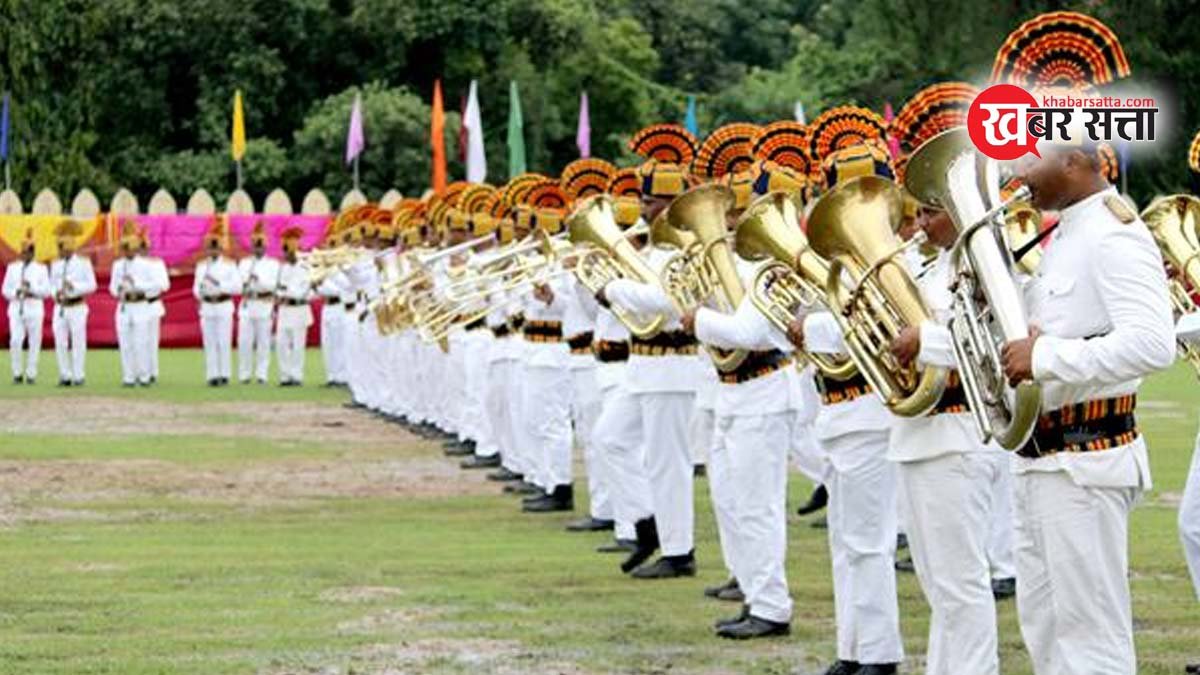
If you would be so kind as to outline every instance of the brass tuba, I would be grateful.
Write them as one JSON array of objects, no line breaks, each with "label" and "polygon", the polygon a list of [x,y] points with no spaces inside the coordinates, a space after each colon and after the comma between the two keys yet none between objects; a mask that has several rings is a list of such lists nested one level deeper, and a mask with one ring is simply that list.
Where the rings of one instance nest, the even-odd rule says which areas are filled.
[{"label": "brass tuba", "polygon": [[[842,329],[847,349],[859,370],[892,412],[902,416],[920,416],[930,411],[940,399],[948,379],[948,370],[936,367],[917,368],[915,364],[902,365],[891,353],[891,345],[906,326],[918,326],[931,315],[901,255],[908,246],[920,244],[920,236],[903,245],[894,232],[903,215],[903,193],[893,181],[877,176],[862,176],[835,187],[819,199],[808,218],[808,238],[813,251],[830,261],[825,290],[829,308]],[[846,287],[842,274],[848,274],[854,286]]]},{"label": "brass tuba", "polygon": [[[1005,226],[1009,243],[1015,252],[1030,242],[1040,234],[1042,222],[1042,213],[1027,201],[1019,201],[1007,205],[1005,217]],[[1039,246],[1034,245],[1018,260],[1014,261],[1017,269],[1027,275],[1035,274],[1040,264],[1042,252]]]},{"label": "brass tuba", "polygon": [[[1200,212],[1200,198],[1183,193],[1156,198],[1140,215],[1159,246],[1169,270],[1169,288],[1172,301],[1177,316],[1197,312],[1197,306],[1192,297],[1200,288]],[[1200,375],[1200,347],[1181,341],[1179,345],[1180,353]]]},{"label": "brass tuba", "polygon": [[[752,261],[765,261],[758,268],[748,293],[752,303],[780,331],[786,333],[799,308],[825,303],[825,283],[828,276],[828,262],[813,252],[800,225],[797,206],[789,196],[781,192],[773,192],[755,199],[737,222],[734,251],[742,258]],[[812,352],[807,356],[825,376],[839,380],[847,379],[857,371],[852,360]]]},{"label": "brass tuba", "polygon": [[[592,293],[597,293],[613,280],[626,278],[643,283],[659,284],[658,277],[642,258],[615,220],[612,197],[603,193],[583,199],[567,217],[568,240],[580,249],[573,271],[579,282]],[[612,313],[636,336],[643,339],[652,338],[662,330],[667,318],[659,314],[650,318],[636,316],[613,304]]]},{"label": "brass tuba", "polygon": [[992,439],[1008,450],[1021,447],[1032,433],[1041,409],[1041,389],[1031,379],[1012,387],[1004,373],[1000,353],[1004,344],[1030,335],[1023,300],[1013,278],[1013,262],[1005,235],[1005,211],[1009,205],[1028,198],[1027,187],[1017,191],[1006,204],[999,199],[999,164],[976,151],[964,126],[944,131],[920,146],[910,158],[905,175],[906,187],[920,202],[945,209],[959,230],[959,239],[950,255],[955,277],[953,311],[950,328],[960,379],[980,435],[985,442]]},{"label": "brass tuba", "polygon": [[[666,211],[666,227],[678,231],[674,239],[682,249],[667,262],[660,275],[666,292],[681,315],[706,305],[729,315],[735,312],[745,293],[727,237],[727,215],[736,202],[732,190],[722,185],[711,183],[695,187],[674,199]],[[729,372],[737,368],[749,354],[746,350],[724,350],[709,346],[708,350],[718,371]]]}]

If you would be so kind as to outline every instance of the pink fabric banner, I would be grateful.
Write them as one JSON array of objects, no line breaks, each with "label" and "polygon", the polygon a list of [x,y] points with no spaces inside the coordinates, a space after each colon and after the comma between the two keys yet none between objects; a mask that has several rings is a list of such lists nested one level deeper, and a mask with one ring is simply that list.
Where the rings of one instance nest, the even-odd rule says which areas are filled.
[{"label": "pink fabric banner", "polygon": [[250,238],[255,225],[259,222],[263,222],[268,238],[267,254],[278,257],[282,255],[280,236],[283,231],[295,225],[304,231],[300,241],[300,249],[305,252],[316,246],[323,238],[327,227],[331,219],[330,215],[260,214],[231,215],[228,218],[230,230],[238,247],[244,250],[250,250]]},{"label": "pink fabric banner", "polygon": [[163,259],[169,267],[175,268],[193,261],[202,249],[203,237],[213,224],[214,216],[174,214],[172,215],[139,215],[135,217],[138,225],[146,230],[150,241],[151,254]]}]

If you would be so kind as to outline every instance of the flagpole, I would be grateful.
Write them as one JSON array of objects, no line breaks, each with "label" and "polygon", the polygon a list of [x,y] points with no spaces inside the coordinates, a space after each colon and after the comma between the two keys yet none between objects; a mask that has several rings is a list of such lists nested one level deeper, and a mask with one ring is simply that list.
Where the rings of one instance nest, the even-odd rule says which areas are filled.
[{"label": "flagpole", "polygon": [[235,162],[236,174],[236,186],[238,190],[241,190],[243,186],[242,168],[242,164],[240,160]]},{"label": "flagpole", "polygon": [[5,190],[11,190],[10,162],[6,158],[4,165],[5,185]]},{"label": "flagpole", "polygon": [[353,160],[353,186],[356,191],[360,190],[359,189],[359,156],[356,154]]}]

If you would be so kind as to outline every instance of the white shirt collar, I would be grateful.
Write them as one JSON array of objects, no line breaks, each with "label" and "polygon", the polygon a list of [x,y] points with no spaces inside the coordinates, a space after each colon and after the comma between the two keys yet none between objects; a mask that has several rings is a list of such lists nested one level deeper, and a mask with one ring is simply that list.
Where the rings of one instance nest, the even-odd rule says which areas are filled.
[{"label": "white shirt collar", "polygon": [[1060,211],[1060,221],[1064,226],[1078,219],[1091,207],[1108,196],[1117,194],[1115,187],[1111,186],[1093,194],[1065,208]]}]

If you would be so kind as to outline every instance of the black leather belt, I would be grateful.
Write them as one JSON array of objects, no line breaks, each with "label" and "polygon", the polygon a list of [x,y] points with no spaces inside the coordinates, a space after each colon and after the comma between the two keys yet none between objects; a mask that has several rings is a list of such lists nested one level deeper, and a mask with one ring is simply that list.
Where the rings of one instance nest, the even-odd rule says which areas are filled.
[{"label": "black leather belt", "polygon": [[1090,401],[1066,406],[1040,416],[1033,434],[1028,442],[1017,451],[1018,456],[1033,459],[1063,452],[1092,452],[1101,451],[1128,444],[1137,438],[1139,434],[1134,413],[1136,405],[1136,394],[1129,394],[1124,396]]},{"label": "black leather belt", "polygon": [[294,298],[282,298],[280,301],[281,304],[288,306],[302,306],[308,304],[308,301]]},{"label": "black leather belt", "polygon": [[572,336],[567,339],[571,354],[577,354],[584,355],[592,353],[592,349],[593,333],[589,331],[583,333],[579,333]]},{"label": "black leather belt", "polygon": [[720,373],[720,381],[725,384],[738,384],[753,380],[779,370],[791,364],[792,360],[790,356],[786,355],[780,350],[751,352],[735,370],[728,372]]},{"label": "black leather belt", "polygon": [[815,380],[817,387],[821,394],[823,403],[829,405],[855,400],[873,390],[862,375],[858,373],[844,380],[836,380],[817,373]]},{"label": "black leather belt", "polygon": [[630,344],[626,341],[612,341],[600,340],[595,342],[593,347],[596,359],[600,362],[605,363],[624,362],[628,360],[630,352]]},{"label": "black leather belt", "polygon": [[494,337],[499,338],[505,337],[513,333],[513,331],[507,323],[495,327],[491,327],[490,329]]},{"label": "black leather belt", "polygon": [[275,294],[267,292],[269,293],[245,293],[242,297],[246,300],[269,300],[273,298]]},{"label": "black leather belt", "polygon": [[218,295],[216,296],[210,296],[203,299],[203,302],[210,304],[219,304],[233,300],[231,295]]},{"label": "black leather belt", "polygon": [[145,294],[141,293],[127,293],[122,296],[122,302],[129,303],[136,303],[145,302],[146,298]]},{"label": "black leather belt", "polygon": [[341,303],[340,299],[330,298],[324,298],[324,305],[331,307],[339,306]]},{"label": "black leather belt", "polygon": [[481,329],[486,327],[486,319],[481,317],[465,325],[464,328],[465,331],[473,331]]},{"label": "black leather belt", "polygon": [[508,321],[509,328],[513,331],[520,331],[524,325],[525,321],[525,318],[523,314],[518,314],[509,318]]},{"label": "black leather belt", "polygon": [[85,298],[81,297],[77,297],[73,298],[66,298],[56,303],[60,307],[66,308],[78,306],[85,302]]},{"label": "black leather belt", "polygon": [[682,331],[670,331],[661,333],[647,340],[636,337],[631,338],[631,353],[635,355],[648,356],[689,355],[697,353],[697,342],[693,336]]},{"label": "black leather belt", "polygon": [[353,311],[356,306],[356,302],[347,302],[342,305],[346,311]]},{"label": "black leather belt", "polygon": [[530,320],[523,323],[522,331],[525,341],[543,343],[558,343],[563,341],[562,328],[561,322],[553,321]]}]

